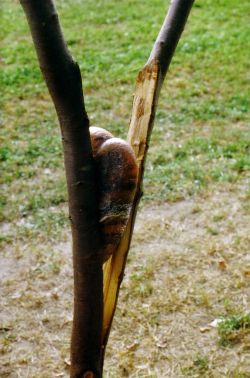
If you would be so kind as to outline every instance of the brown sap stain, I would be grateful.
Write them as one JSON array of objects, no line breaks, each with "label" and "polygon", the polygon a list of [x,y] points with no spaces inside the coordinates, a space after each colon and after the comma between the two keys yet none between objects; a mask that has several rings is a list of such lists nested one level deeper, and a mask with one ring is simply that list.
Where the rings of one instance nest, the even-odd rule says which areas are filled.
[{"label": "brown sap stain", "polygon": [[137,109],[136,117],[137,119],[141,118],[144,114],[144,108],[145,100],[142,98],[140,98],[139,103]]},{"label": "brown sap stain", "polygon": [[156,78],[159,70],[159,63],[157,60],[153,59],[152,61],[145,66],[144,67],[139,73],[137,77],[137,84],[138,84],[146,80],[146,79],[150,80],[152,76],[155,78]]}]

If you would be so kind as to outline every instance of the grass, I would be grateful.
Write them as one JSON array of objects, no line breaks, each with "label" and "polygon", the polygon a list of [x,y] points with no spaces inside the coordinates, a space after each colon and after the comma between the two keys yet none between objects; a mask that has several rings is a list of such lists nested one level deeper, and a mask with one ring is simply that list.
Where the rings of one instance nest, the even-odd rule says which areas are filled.
[{"label": "grass", "polygon": [[[249,347],[247,328],[231,329],[229,325],[246,312],[246,304],[249,299],[249,213],[250,123],[249,100],[249,38],[248,1],[222,0],[196,0],[188,24],[178,47],[161,94],[146,167],[142,205],[143,216],[135,233],[134,243],[128,263],[128,275],[124,281],[106,358],[106,377],[123,377],[248,377],[250,369],[247,359]],[[0,11],[1,31],[0,87],[0,157],[1,171],[0,218],[3,288],[2,303],[5,309],[1,331],[3,338],[1,375],[39,377],[67,375],[72,302],[72,278],[67,209],[67,199],[60,134],[55,112],[39,70],[26,21],[19,3],[2,0]],[[56,4],[69,49],[81,67],[86,106],[92,125],[104,127],[121,137],[126,137],[130,116],[135,79],[138,71],[146,61],[165,14],[166,7],[159,0],[143,3],[139,1],[85,1],[58,0]],[[236,335],[237,343],[228,348],[218,345],[216,331],[201,333],[198,329],[220,317],[231,319],[220,336],[226,342]],[[200,344],[205,352],[200,353]]]},{"label": "grass", "polygon": [[245,335],[250,333],[250,313],[245,314],[235,315],[224,319],[219,323],[218,328],[218,333],[220,337],[220,343],[222,346],[226,346],[231,345],[236,342],[239,342],[244,336]]}]

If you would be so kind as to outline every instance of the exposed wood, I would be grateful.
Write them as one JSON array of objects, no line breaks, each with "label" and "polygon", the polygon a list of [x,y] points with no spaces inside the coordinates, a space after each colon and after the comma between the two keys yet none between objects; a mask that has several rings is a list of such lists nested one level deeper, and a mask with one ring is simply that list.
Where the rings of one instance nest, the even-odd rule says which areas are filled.
[{"label": "exposed wood", "polygon": [[69,207],[69,216],[71,223],[73,243],[74,285],[74,310],[71,345],[71,378],[86,377],[101,377],[102,373],[101,351],[101,339],[103,312],[103,274],[98,221],[97,202],[95,190],[95,176],[89,132],[89,123],[84,104],[80,71],[78,65],[72,58],[64,41],[56,11],[52,0],[19,0],[26,14],[39,61],[40,66],[55,106],[60,124],[62,136],[68,193]]},{"label": "exposed wood", "polygon": [[128,225],[122,240],[116,252],[104,266],[104,309],[103,332],[103,349],[106,346],[117,302],[120,285],[122,281],[127,257],[131,241],[135,219],[139,202],[142,195],[142,186],[145,163],[151,132],[153,127],[157,102],[162,84],[166,74],[179,39],[183,30],[194,0],[172,0],[169,11],[154,45],[148,61],[144,67],[139,73],[137,79],[134,97],[132,113],[128,136],[128,140],[134,150],[137,159],[139,170],[139,178],[135,198]]},{"label": "exposed wood", "polygon": [[157,91],[158,73],[159,75],[158,66],[153,63],[148,65],[140,72],[138,76],[136,89],[134,97],[134,102],[131,120],[130,129],[133,133],[133,139],[129,136],[129,142],[134,150],[137,160],[139,171],[138,183],[133,207],[130,215],[130,219],[123,237],[118,249],[112,257],[104,266],[104,309],[103,332],[103,345],[106,345],[117,301],[119,288],[122,281],[128,251],[130,246],[137,207],[141,196],[142,190],[143,166],[145,153],[147,149],[147,135],[148,129],[152,115],[154,100]]}]

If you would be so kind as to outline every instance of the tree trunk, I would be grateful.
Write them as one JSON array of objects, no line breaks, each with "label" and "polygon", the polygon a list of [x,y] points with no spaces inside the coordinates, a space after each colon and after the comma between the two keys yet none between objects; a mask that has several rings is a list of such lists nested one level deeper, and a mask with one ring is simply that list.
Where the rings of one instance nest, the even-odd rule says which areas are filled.
[{"label": "tree trunk", "polygon": [[74,310],[71,346],[71,378],[82,378],[87,371],[89,376],[102,377],[102,361],[101,337],[103,314],[103,279],[101,245],[98,224],[97,200],[95,190],[96,185],[89,131],[89,123],[87,114],[85,110],[82,89],[81,77],[79,68],[70,55],[63,38],[54,4],[51,0],[19,0],[26,14],[29,23],[41,70],[45,79],[56,109],[61,128],[68,193],[69,209],[69,217],[71,224],[73,244],[74,286]]}]

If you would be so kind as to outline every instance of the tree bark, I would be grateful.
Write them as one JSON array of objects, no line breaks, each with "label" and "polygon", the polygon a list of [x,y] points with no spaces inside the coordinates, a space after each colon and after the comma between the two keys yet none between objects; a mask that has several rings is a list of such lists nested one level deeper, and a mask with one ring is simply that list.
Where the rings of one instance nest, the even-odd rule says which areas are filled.
[{"label": "tree bark", "polygon": [[153,60],[157,60],[158,62],[161,73],[161,81],[163,82],[170,64],[176,48],[180,38],[183,31],[188,17],[194,2],[194,0],[171,0],[169,9],[157,38],[155,42],[148,60],[147,65]]},{"label": "tree bark", "polygon": [[19,0],[27,17],[42,73],[44,77],[55,106],[61,128],[68,193],[69,209],[69,217],[71,224],[73,244],[74,286],[74,310],[71,345],[71,378],[96,377],[102,377],[102,358],[101,337],[103,314],[103,278],[101,248],[100,235],[98,225],[98,218],[95,176],[89,131],[89,120],[85,110],[80,71],[78,65],[72,58],[64,41],[57,14],[52,0]]}]

